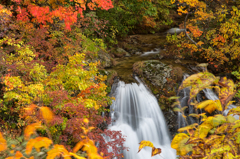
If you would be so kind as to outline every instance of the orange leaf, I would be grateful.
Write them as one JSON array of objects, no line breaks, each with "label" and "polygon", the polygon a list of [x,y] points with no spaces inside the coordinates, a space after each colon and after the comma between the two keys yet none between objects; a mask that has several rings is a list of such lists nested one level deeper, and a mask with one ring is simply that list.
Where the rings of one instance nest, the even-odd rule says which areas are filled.
[{"label": "orange leaf", "polygon": [[51,122],[53,118],[54,114],[53,113],[49,107],[40,107],[41,113],[42,116],[47,123]]},{"label": "orange leaf", "polygon": [[27,115],[31,115],[36,107],[38,107],[34,104],[31,104],[29,107],[25,108],[24,109],[27,114]]},{"label": "orange leaf", "polygon": [[152,149],[152,153],[151,157],[161,153],[161,149],[159,148],[157,148],[153,147]]},{"label": "orange leaf", "polygon": [[24,156],[22,154],[20,151],[17,151],[15,155],[15,159],[19,159]]},{"label": "orange leaf", "polygon": [[24,131],[24,135],[26,140],[30,138],[29,137],[33,134],[35,134],[36,130],[37,129],[42,128],[41,122],[38,122],[27,126]]},{"label": "orange leaf", "polygon": [[96,127],[89,127],[88,130],[91,130],[95,128]]},{"label": "orange leaf", "polygon": [[211,104],[204,108],[205,110],[206,111],[209,113],[212,113],[215,109],[216,111],[217,105],[215,104]]},{"label": "orange leaf", "polygon": [[83,140],[77,143],[73,149],[74,154],[75,153],[84,146],[84,144],[88,141],[86,140],[87,139]]},{"label": "orange leaf", "polygon": [[52,140],[48,139],[50,138],[44,137],[36,137],[36,138],[29,140],[26,146],[26,153],[28,156],[31,152],[33,147],[38,151],[36,152],[40,152],[40,148],[43,147],[45,147],[47,150],[49,146],[53,143]]},{"label": "orange leaf", "polygon": [[55,159],[55,157],[59,157],[61,156],[65,158],[63,159],[71,159],[69,152],[67,151],[63,145],[59,145],[57,144],[53,146],[55,147],[46,153],[48,154],[48,155],[46,159]]},{"label": "orange leaf", "polygon": [[21,157],[23,157],[22,153],[19,151],[17,151],[15,155],[16,156],[13,156],[5,158],[6,159],[21,159]]},{"label": "orange leaf", "polygon": [[6,150],[7,148],[7,143],[5,139],[3,137],[1,131],[0,133],[0,152]]}]

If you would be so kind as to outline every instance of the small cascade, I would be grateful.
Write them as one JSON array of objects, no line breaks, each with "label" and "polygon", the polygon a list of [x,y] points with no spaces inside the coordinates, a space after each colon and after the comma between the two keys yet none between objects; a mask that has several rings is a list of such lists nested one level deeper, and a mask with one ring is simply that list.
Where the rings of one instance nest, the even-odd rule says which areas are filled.
[{"label": "small cascade", "polygon": [[[179,99],[180,105],[178,106],[180,109],[184,107],[185,106],[189,107],[188,108],[184,110],[184,114],[187,115],[194,113],[196,113],[194,109],[194,106],[190,105],[191,101],[189,102],[190,93],[190,89],[188,87],[186,88],[185,88],[179,91],[178,96],[180,97]],[[188,124],[192,124],[197,122],[198,121],[194,118],[190,116],[187,116],[187,121],[186,123],[186,121],[182,115],[182,113],[180,112],[178,112],[178,128],[184,127],[188,125],[187,124],[188,121]],[[197,100],[198,102],[202,101],[201,95],[199,93],[197,96]],[[183,77],[183,81],[190,75],[186,74]]]},{"label": "small cascade", "polygon": [[154,48],[156,49],[149,51],[145,52],[140,56],[146,56],[160,53],[161,49],[159,48]]},{"label": "small cascade", "polygon": [[[188,102],[189,98],[190,89],[189,88],[185,88],[179,92],[178,95],[180,97],[179,100],[180,103],[179,108],[181,108],[185,106],[189,106],[188,107],[184,112],[186,116],[187,115],[187,121],[189,125],[194,124],[192,123],[197,123],[197,121],[195,118],[191,117],[188,116],[189,114],[194,113],[194,107],[188,104],[191,102]],[[219,99],[215,92],[211,89],[204,89],[203,91],[205,95],[206,98],[210,100],[217,100]],[[178,112],[178,128],[179,128],[187,126],[186,120],[183,117],[181,112]],[[223,115],[225,116],[228,114],[229,110],[237,107],[234,105],[229,105],[227,109],[223,111]],[[196,99],[199,104],[200,102],[204,100],[202,100],[202,96],[201,94],[197,94]],[[184,80],[188,77],[188,75],[184,75],[183,81]],[[239,116],[237,115],[233,116],[237,119],[239,119]],[[202,113],[202,110],[198,110],[201,111],[197,113]]]},{"label": "small cascade", "polygon": [[[171,148],[171,143],[169,135],[167,126],[165,122],[163,114],[160,109],[158,103],[156,99],[146,88],[138,78],[139,85],[135,83],[130,84],[126,84],[122,81],[118,82],[118,86],[115,95],[115,99],[116,99],[110,107],[111,111],[110,113],[112,121],[111,125],[109,125],[109,129],[114,130],[120,130],[125,137],[126,135],[126,141],[124,146],[129,148],[129,151],[124,150],[124,159],[176,159],[176,151]],[[147,140],[152,142],[156,148],[162,148],[162,154],[151,157],[151,147],[146,147],[138,153],[139,143],[143,140]]]}]

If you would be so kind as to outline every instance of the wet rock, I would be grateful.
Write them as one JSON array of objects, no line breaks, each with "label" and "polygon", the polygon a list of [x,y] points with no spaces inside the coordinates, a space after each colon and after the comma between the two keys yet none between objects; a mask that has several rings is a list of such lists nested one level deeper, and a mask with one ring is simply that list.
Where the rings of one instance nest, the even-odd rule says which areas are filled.
[{"label": "wet rock", "polygon": [[170,29],[165,33],[176,34],[174,33],[178,34],[182,32],[185,32],[185,29],[176,28],[172,28]]},{"label": "wet rock", "polygon": [[145,64],[145,66],[143,70],[145,76],[150,82],[151,80],[151,84],[160,88],[163,88],[165,83],[167,82],[167,78],[169,78],[171,77],[171,73],[172,69],[167,65],[157,60],[149,60],[144,62]]},{"label": "wet rock", "polygon": [[130,57],[132,55],[127,52],[125,55],[125,57]]},{"label": "wet rock", "polygon": [[162,110],[166,109],[167,110],[171,110],[172,108],[170,107],[172,103],[168,99],[169,97],[174,96],[176,95],[177,87],[178,83],[181,82],[183,73],[181,67],[173,67],[172,65],[168,65],[161,62],[157,60],[149,60],[147,61],[134,63],[133,67],[133,71],[144,80],[147,85],[151,90],[158,100],[160,106]]},{"label": "wet rock", "polygon": [[177,63],[181,63],[182,62],[178,59],[173,62]]},{"label": "wet rock", "polygon": [[172,111],[163,111],[163,112],[165,119],[167,125],[170,133],[171,138],[172,138],[176,135],[178,127],[177,118],[178,120],[177,115],[177,114]]},{"label": "wet rock", "polygon": [[115,56],[116,57],[120,58],[127,55],[128,57],[130,54],[122,48],[117,48],[117,49],[112,51],[112,52]]},{"label": "wet rock", "polygon": [[136,54],[134,55],[140,55],[144,53],[138,51],[134,53]]},{"label": "wet rock", "polygon": [[111,57],[108,53],[101,49],[98,51],[98,60],[100,60],[101,64],[103,67],[104,68],[112,66],[111,65]]},{"label": "wet rock", "polygon": [[174,81],[179,82],[182,80],[183,74],[184,73],[182,69],[183,68],[177,67],[173,67],[171,73],[171,77]]},{"label": "wet rock", "polygon": [[91,57],[87,57],[89,63],[90,62],[96,62],[100,60],[100,61],[102,68],[112,67],[111,66],[112,62],[111,61],[111,56],[105,51],[99,48],[99,50],[97,54],[97,56],[93,57],[89,58]]},{"label": "wet rock", "polygon": [[158,56],[158,59],[163,59],[165,57],[162,55],[158,54],[157,58]]},{"label": "wet rock", "polygon": [[102,69],[98,71],[100,72],[99,73],[102,75],[106,75],[107,76],[107,80],[105,81],[107,85],[108,86],[112,86],[114,82],[114,80],[117,76],[118,78],[118,75],[116,71],[112,70],[106,70]]}]

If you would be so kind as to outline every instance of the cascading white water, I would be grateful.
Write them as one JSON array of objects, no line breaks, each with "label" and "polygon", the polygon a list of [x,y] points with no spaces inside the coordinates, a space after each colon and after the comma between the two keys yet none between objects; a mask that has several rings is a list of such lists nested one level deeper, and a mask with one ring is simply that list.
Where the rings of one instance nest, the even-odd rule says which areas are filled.
[{"label": "cascading white water", "polygon": [[[177,107],[181,108],[185,106],[188,106],[188,113],[184,115],[190,115],[188,114],[196,113],[194,109],[194,106],[193,106],[188,103],[192,103],[190,102],[189,101],[190,94],[190,89],[188,87],[183,89],[178,93],[180,105]],[[181,112],[178,112],[178,128],[184,127],[188,125],[187,124]],[[197,122],[198,121],[194,118],[190,116],[187,116],[187,118],[188,124],[192,124]],[[198,102],[201,102],[202,100],[200,94],[198,94],[196,99],[197,99]],[[183,78],[183,82],[189,75],[188,74],[184,74]]]},{"label": "cascading white water", "polygon": [[[126,141],[124,146],[129,148],[129,151],[124,150],[124,159],[176,159],[176,151],[171,148],[170,139],[166,123],[165,122],[163,114],[160,109],[158,103],[156,99],[146,88],[140,81],[139,85],[135,83],[131,84],[126,84],[120,81],[116,90],[115,96],[115,100],[111,106],[111,114],[112,122],[108,129],[115,130],[120,130],[125,137],[126,135]],[[151,147],[146,147],[138,153],[139,143],[143,140],[147,140],[152,142],[155,147],[163,149],[162,150],[161,156],[157,155],[151,158]]]}]

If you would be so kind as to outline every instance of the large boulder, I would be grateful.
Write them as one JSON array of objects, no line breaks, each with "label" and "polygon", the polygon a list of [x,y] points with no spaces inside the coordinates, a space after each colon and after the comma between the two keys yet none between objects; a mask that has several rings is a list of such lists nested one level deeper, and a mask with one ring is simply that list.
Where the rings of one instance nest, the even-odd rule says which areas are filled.
[{"label": "large boulder", "polygon": [[182,69],[179,67],[173,67],[172,65],[168,65],[161,62],[157,60],[149,60],[145,61],[137,62],[133,65],[133,69],[134,73],[138,75],[146,84],[151,90],[158,100],[160,106],[162,110],[166,109],[167,110],[172,109],[171,106],[172,102],[168,100],[169,97],[174,96],[176,95],[178,84],[181,82],[183,73]]},{"label": "large boulder", "polygon": [[122,48],[117,48],[111,51],[114,55],[116,57],[120,58],[126,56],[131,56],[127,51]]},{"label": "large boulder", "polygon": [[103,68],[110,67],[111,67],[111,57],[108,53],[101,49],[98,51],[98,56],[96,60],[100,60],[101,64],[101,65]]},{"label": "large boulder", "polygon": [[157,60],[149,60],[144,62],[145,63],[145,67],[143,69],[144,76],[148,79],[147,80],[151,82],[151,84],[162,89],[163,89],[164,85],[167,83],[167,79],[171,77],[171,74],[172,68],[165,64]]}]

